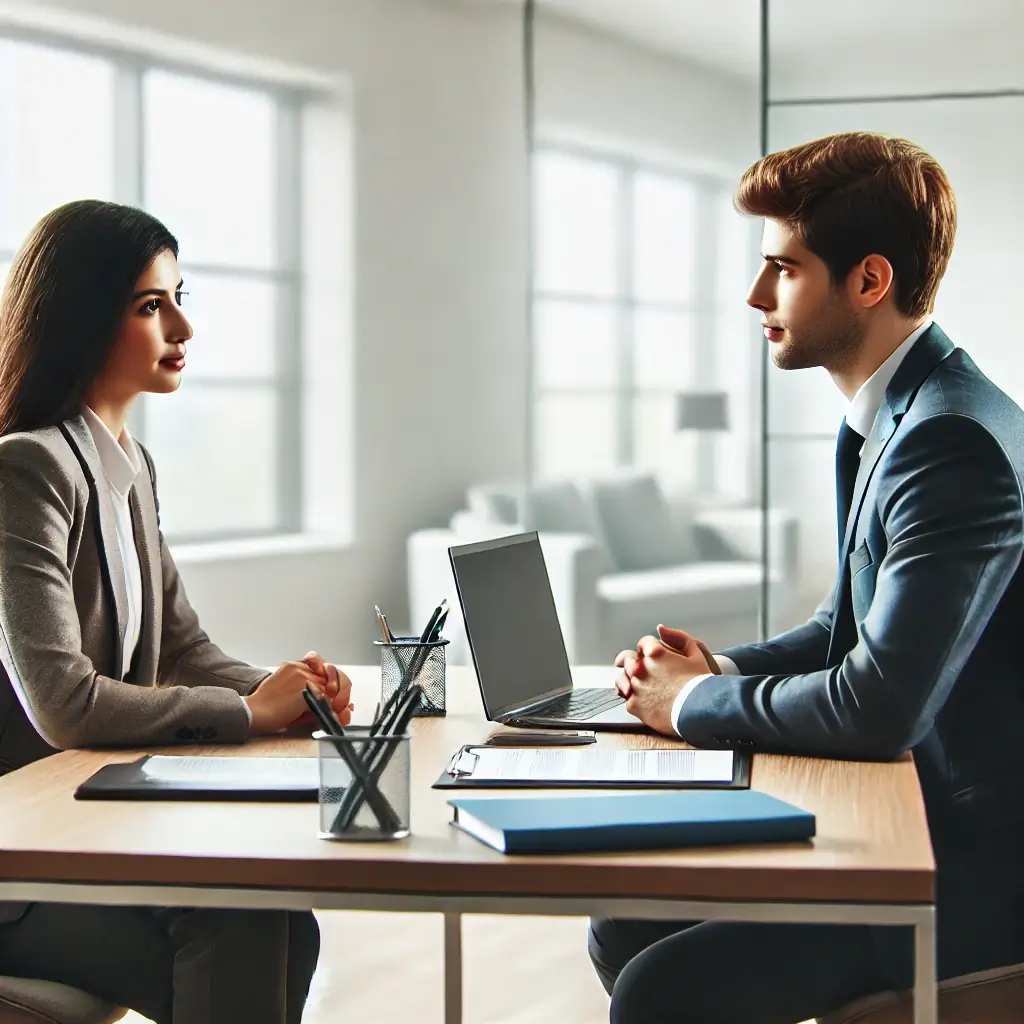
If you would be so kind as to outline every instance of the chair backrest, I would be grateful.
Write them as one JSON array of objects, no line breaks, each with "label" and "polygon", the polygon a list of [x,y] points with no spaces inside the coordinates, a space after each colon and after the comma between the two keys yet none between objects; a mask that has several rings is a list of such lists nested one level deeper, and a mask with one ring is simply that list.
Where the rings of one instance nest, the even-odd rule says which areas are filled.
[{"label": "chair backrest", "polygon": [[[941,1024],[1006,1024],[1024,1019],[1024,963],[961,976],[942,982],[939,987],[939,1015]],[[820,1019],[818,1024],[913,1024],[912,996],[909,992],[882,994],[858,1001]]]},{"label": "chair backrest", "polygon": [[124,1017],[128,1010],[113,1005],[98,997],[75,988],[54,982],[5,976],[0,976],[0,1024],[113,1024]]}]

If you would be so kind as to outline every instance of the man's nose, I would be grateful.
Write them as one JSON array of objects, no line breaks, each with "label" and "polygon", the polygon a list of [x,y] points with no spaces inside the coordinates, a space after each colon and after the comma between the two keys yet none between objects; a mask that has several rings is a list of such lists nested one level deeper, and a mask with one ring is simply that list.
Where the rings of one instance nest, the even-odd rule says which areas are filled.
[{"label": "man's nose", "polygon": [[746,297],[746,303],[750,306],[763,312],[769,311],[775,305],[771,290],[762,271],[754,279]]}]

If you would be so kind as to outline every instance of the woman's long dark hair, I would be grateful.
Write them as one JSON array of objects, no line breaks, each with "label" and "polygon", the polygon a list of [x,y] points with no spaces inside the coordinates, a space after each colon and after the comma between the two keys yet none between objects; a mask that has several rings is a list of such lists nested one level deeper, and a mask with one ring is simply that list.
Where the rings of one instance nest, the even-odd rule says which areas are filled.
[{"label": "woman's long dark hair", "polygon": [[0,435],[54,425],[79,413],[91,385],[106,366],[137,280],[163,250],[179,253],[176,239],[157,219],[135,207],[84,199],[54,209],[37,223],[14,259],[0,302]]}]

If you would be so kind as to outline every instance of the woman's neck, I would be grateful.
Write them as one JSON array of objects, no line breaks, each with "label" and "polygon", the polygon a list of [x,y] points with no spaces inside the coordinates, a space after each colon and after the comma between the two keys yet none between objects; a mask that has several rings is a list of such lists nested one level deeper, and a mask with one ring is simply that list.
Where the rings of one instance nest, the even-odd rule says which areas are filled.
[{"label": "woman's neck", "polygon": [[131,402],[122,402],[106,400],[99,396],[91,395],[86,397],[86,404],[100,419],[110,431],[114,438],[120,442],[125,426]]}]

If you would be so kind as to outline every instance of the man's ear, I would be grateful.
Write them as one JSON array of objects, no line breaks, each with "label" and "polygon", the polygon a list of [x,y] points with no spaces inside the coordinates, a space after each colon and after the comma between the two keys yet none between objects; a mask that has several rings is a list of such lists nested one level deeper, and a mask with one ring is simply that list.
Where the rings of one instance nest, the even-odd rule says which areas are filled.
[{"label": "man's ear", "polygon": [[866,257],[850,271],[846,282],[848,299],[855,308],[868,309],[876,307],[892,292],[894,283],[894,272],[891,264],[885,257],[878,254],[871,254]]}]

